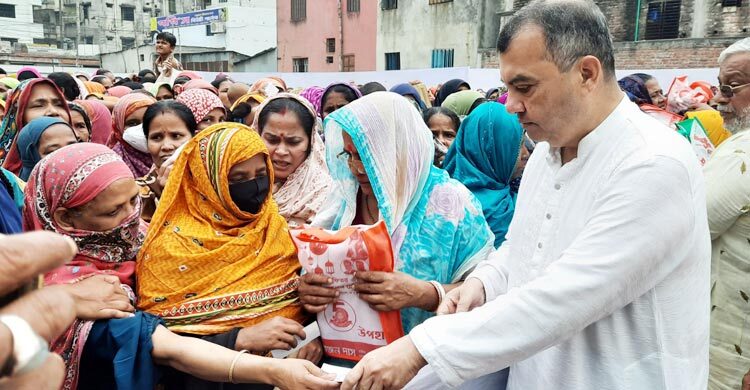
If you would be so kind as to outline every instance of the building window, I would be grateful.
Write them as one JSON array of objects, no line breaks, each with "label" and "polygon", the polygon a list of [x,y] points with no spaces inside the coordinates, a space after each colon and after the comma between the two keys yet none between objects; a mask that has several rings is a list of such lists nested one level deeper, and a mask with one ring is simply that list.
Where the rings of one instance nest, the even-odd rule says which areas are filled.
[{"label": "building window", "polygon": [[121,9],[121,20],[126,21],[133,21],[135,20],[134,16],[134,12],[135,8],[131,7],[122,6]]},{"label": "building window", "polygon": [[130,49],[135,47],[135,38],[121,37],[121,41],[122,47],[123,50]]},{"label": "building window", "polygon": [[397,9],[398,7],[398,1],[396,0],[382,0],[381,3],[381,9],[386,10]]},{"label": "building window", "polygon": [[351,13],[359,13],[360,11],[360,0],[347,0],[347,11]]},{"label": "building window", "polygon": [[106,3],[106,7],[109,8],[113,8],[113,3]]},{"label": "building window", "polygon": [[0,3],[0,17],[9,18],[14,18],[16,17],[15,10],[15,5],[11,4],[6,4]]},{"label": "building window", "polygon": [[298,22],[302,21],[306,19],[306,0],[291,0],[291,22]]},{"label": "building window", "polygon": [[94,42],[93,36],[87,36],[89,37],[84,37],[84,44],[93,44]]},{"label": "building window", "polygon": [[400,64],[400,53],[398,52],[393,52],[391,53],[385,53],[385,60],[386,64],[385,66],[385,70],[399,70],[401,69]]},{"label": "building window", "polygon": [[722,7],[737,7],[741,6],[742,1],[740,0],[722,0]]},{"label": "building window", "polygon": [[329,64],[333,64],[334,60],[334,57],[332,56],[327,56],[326,59],[326,63]]},{"label": "building window", "polygon": [[326,44],[327,52],[330,53],[334,53],[336,50],[335,42],[335,38],[329,38],[327,39],[326,40]]},{"label": "building window", "polygon": [[169,0],[168,3],[168,8],[169,14],[176,14],[177,10],[176,4],[176,0]]},{"label": "building window", "polygon": [[681,1],[653,1],[648,4],[648,8],[645,40],[665,39],[674,39],[678,38],[679,32],[679,26]]},{"label": "building window", "polygon": [[206,34],[206,36],[212,36],[214,35],[211,29],[211,28],[210,24],[205,26]]},{"label": "building window", "polygon": [[294,58],[293,61],[293,72],[308,72],[308,58]]},{"label": "building window", "polygon": [[143,62],[145,61],[145,56],[144,54],[140,54],[140,61]]},{"label": "building window", "polygon": [[432,52],[432,68],[440,68],[453,67],[454,63],[454,49],[433,49]]},{"label": "building window", "polygon": [[351,55],[347,55],[343,56],[343,69],[341,69],[345,72],[354,72],[355,70],[355,55],[353,54],[349,54]]},{"label": "building window", "polygon": [[429,0],[429,3],[430,5],[444,3],[452,2],[454,0]]},{"label": "building window", "polygon": [[89,20],[89,11],[91,4],[84,4],[82,5],[83,15],[83,19],[85,20]]}]

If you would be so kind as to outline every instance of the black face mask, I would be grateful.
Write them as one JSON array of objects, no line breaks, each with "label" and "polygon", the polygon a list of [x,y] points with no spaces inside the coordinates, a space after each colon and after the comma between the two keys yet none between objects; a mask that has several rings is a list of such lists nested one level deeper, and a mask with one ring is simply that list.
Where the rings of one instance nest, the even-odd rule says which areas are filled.
[{"label": "black face mask", "polygon": [[254,214],[258,213],[269,192],[270,185],[268,176],[264,176],[249,180],[232,184],[229,185],[229,192],[232,199],[239,209],[245,212]]}]

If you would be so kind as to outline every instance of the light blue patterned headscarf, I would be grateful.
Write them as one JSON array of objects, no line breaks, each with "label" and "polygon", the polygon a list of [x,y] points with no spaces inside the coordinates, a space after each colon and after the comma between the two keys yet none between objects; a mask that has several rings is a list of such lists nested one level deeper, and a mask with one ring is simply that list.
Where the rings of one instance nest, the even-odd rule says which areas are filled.
[{"label": "light blue patterned headscarf", "polygon": [[514,214],[516,194],[510,189],[510,182],[516,166],[523,138],[523,130],[516,115],[508,113],[501,103],[489,102],[480,105],[467,117],[462,122],[456,138],[445,157],[444,168],[452,177],[465,185],[481,202],[484,214],[495,236],[495,247],[499,247],[505,239],[508,228]]},{"label": "light blue patterned headscarf", "polygon": [[[325,120],[326,148],[326,161],[334,181],[331,198],[313,221],[313,225],[335,230],[351,225],[355,217],[357,193],[359,186],[346,161],[336,156],[343,151],[342,130],[351,137],[361,159],[378,203],[380,218],[384,220],[390,233],[398,270],[421,280],[434,280],[444,284],[461,281],[479,261],[486,259],[492,248],[494,237],[484,218],[480,202],[460,183],[450,178],[446,172],[432,165],[434,151],[431,133],[418,113],[408,101],[397,94],[389,92],[376,92],[355,101],[329,115]],[[408,308],[401,311],[405,333],[434,314],[415,308]]]}]

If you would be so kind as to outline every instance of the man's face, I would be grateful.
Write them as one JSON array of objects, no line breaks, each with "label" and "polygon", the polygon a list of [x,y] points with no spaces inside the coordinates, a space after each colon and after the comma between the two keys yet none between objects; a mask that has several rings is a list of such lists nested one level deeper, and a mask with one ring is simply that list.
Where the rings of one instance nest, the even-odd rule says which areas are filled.
[{"label": "man's face", "polygon": [[513,38],[508,49],[500,55],[501,77],[508,87],[508,99],[506,105],[509,112],[516,113],[523,127],[534,141],[548,141],[552,147],[576,146],[582,132],[576,125],[580,119],[583,104],[580,99],[583,92],[582,79],[575,66],[569,72],[561,73],[556,64],[547,59],[545,39],[541,29],[535,26],[525,26]]},{"label": "man's face", "polygon": [[[750,85],[734,89],[731,97],[726,96],[720,92],[717,95],[716,102],[724,120],[726,128],[731,131],[735,132],[746,129],[750,127]],[[744,52],[735,54],[728,57],[720,65],[719,84],[734,87],[738,87],[750,83],[750,52]]]},{"label": "man's face", "polygon": [[170,44],[166,41],[162,39],[157,39],[155,49],[157,54],[162,55],[167,55],[172,52],[172,48]]}]

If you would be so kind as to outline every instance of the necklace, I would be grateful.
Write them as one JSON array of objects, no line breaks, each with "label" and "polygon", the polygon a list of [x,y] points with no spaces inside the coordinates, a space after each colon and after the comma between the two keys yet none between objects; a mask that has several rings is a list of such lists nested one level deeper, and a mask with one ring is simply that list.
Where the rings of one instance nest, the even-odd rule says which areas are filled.
[{"label": "necklace", "polygon": [[361,198],[364,204],[366,213],[370,223],[374,223],[378,221],[378,217],[376,215],[380,214],[379,213],[376,205],[376,210],[374,214],[370,209],[369,195],[362,194]]}]

